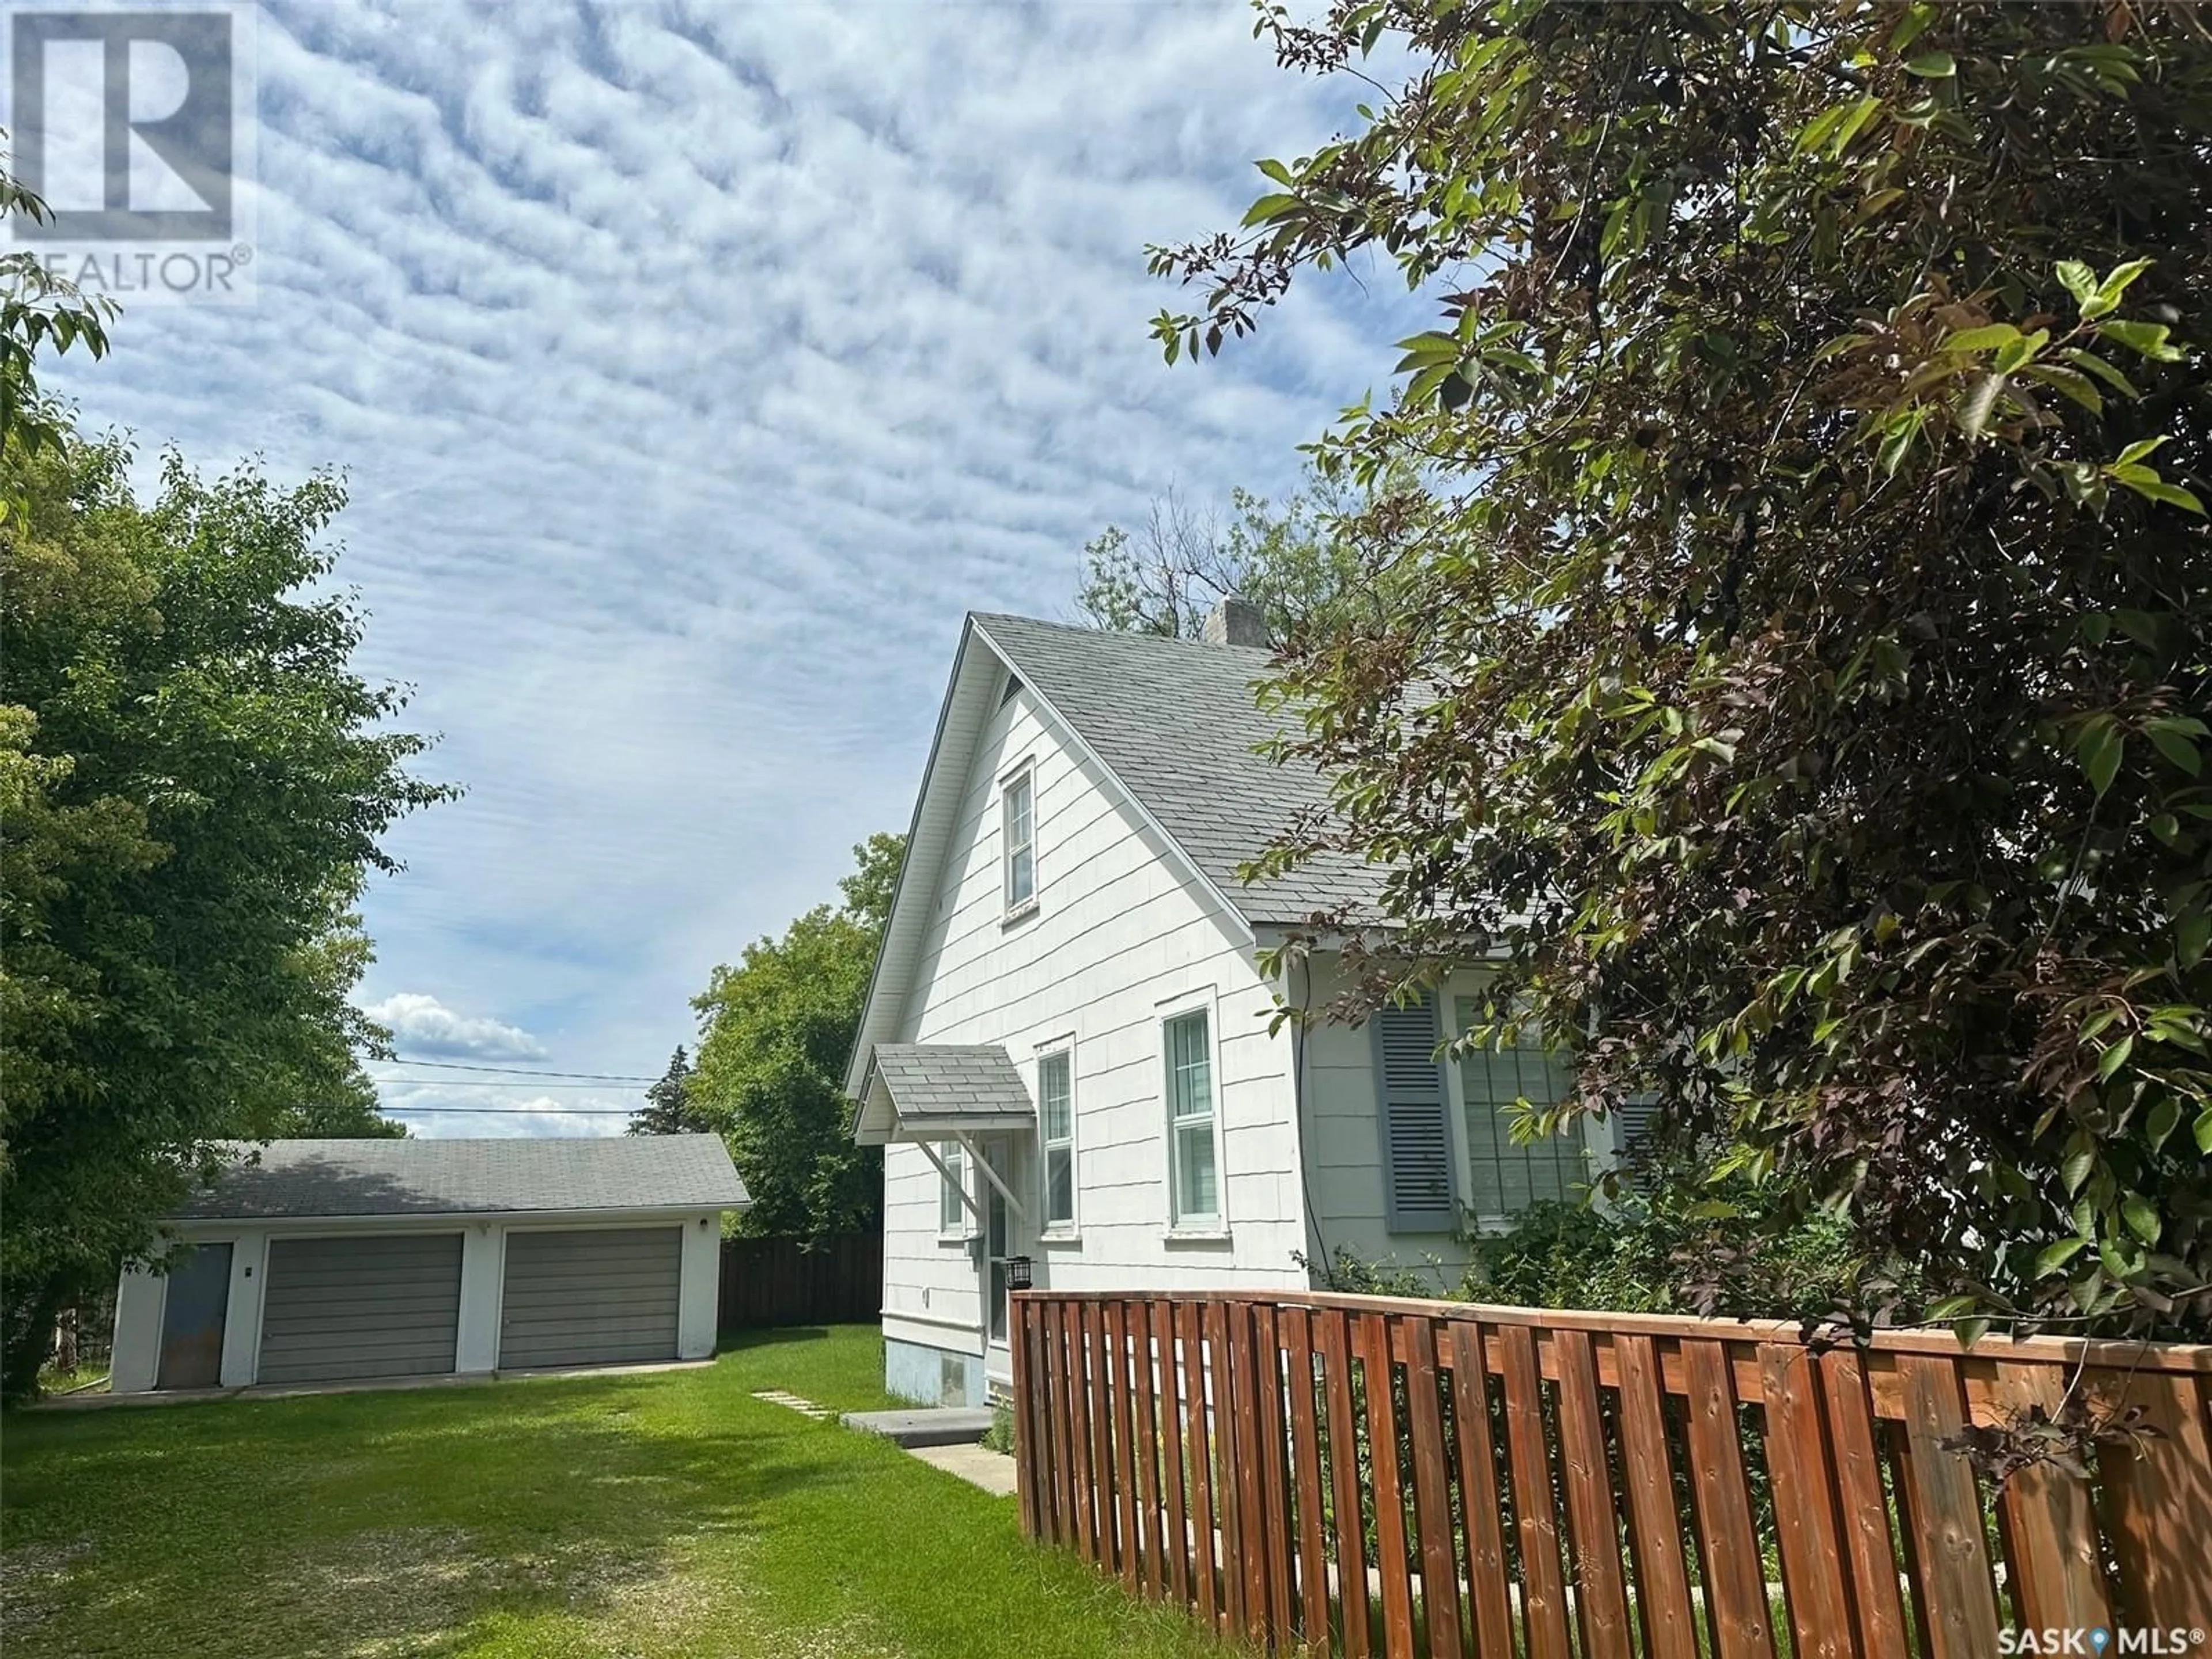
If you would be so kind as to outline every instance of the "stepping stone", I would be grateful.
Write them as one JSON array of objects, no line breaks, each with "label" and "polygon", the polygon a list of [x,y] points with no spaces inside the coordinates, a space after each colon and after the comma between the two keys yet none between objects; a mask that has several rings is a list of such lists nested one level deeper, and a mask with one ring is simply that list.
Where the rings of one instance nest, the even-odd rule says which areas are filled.
[{"label": "stepping stone", "polygon": [[815,1420],[828,1420],[833,1414],[830,1410],[802,1397],[782,1390],[754,1390],[752,1397],[795,1411]]}]

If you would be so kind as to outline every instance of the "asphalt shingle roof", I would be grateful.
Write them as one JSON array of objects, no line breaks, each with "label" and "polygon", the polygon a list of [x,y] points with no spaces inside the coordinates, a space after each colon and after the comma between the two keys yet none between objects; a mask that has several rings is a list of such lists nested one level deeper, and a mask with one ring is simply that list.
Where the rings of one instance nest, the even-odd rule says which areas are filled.
[{"label": "asphalt shingle roof", "polygon": [[1372,905],[1384,872],[1349,855],[1325,854],[1273,881],[1247,886],[1237,878],[1237,866],[1259,855],[1303,809],[1327,805],[1327,788],[1318,771],[1296,762],[1280,765],[1255,750],[1287,730],[1284,718],[1258,708],[1251,688],[1267,671],[1266,650],[1092,629],[1001,614],[978,614],[974,621],[1018,673],[1066,720],[1140,804],[1251,923],[1295,923],[1322,909]]},{"label": "asphalt shingle roof", "polygon": [[750,1200],[720,1137],[708,1134],[596,1139],[283,1139],[240,1148],[251,1161],[234,1164],[206,1191],[174,1212],[179,1219],[282,1219],[346,1216],[498,1213],[661,1208],[702,1210],[743,1207]]},{"label": "asphalt shingle roof", "polygon": [[1016,1068],[1001,1045],[975,1045],[878,1043],[873,1049],[876,1068],[902,1119],[928,1118],[1030,1116],[1035,1108]]}]

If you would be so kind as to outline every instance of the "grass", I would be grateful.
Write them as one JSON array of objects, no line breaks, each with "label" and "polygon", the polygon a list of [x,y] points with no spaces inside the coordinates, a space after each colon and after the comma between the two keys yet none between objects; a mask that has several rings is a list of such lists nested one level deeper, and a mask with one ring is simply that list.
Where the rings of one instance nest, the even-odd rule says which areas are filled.
[{"label": "grass", "polygon": [[1012,1498],[993,1498],[876,1439],[750,1397],[755,1389],[781,1388],[842,1410],[884,1406],[879,1336],[872,1327],[738,1337],[712,1369],[599,1378],[516,1380],[483,1386],[15,1415],[5,1422],[0,1474],[0,1640],[11,1656],[392,1659],[773,1655],[783,1659],[863,1656],[1189,1655],[1221,1650],[1176,1613],[1139,1603],[1078,1562],[1022,1540]]}]

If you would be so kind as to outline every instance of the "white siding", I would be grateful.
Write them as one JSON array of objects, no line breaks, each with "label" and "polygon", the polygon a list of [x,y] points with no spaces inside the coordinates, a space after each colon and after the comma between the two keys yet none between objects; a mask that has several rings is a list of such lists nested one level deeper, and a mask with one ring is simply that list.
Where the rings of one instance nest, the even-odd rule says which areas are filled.
[{"label": "white siding", "polygon": [[[1465,1243],[1451,1233],[1391,1234],[1387,1224],[1372,1037],[1368,1028],[1323,1023],[1308,1030],[1304,1047],[1302,1098],[1306,1158],[1314,1205],[1310,1257],[1317,1264],[1346,1248],[1366,1263],[1420,1270],[1447,1288],[1456,1284],[1471,1255]],[[1316,955],[1304,1006],[1325,1006],[1343,988],[1334,953]],[[1462,1158],[1455,1083],[1449,1095],[1455,1164]],[[1305,969],[1293,980],[1293,998],[1305,991]]]},{"label": "white siding", "polygon": [[[1034,1257],[1037,1285],[1073,1289],[1221,1285],[1301,1285],[1307,1281],[1293,1255],[1305,1246],[1289,1077],[1290,1036],[1267,1033],[1273,1003],[1241,923],[1225,916],[1126,802],[1117,785],[1048,732],[1025,690],[993,715],[977,744],[898,1035],[902,1042],[1003,1043],[1035,1094],[1037,1047],[1072,1036],[1079,1237],[1072,1243],[1035,1243],[1039,1194],[1032,1138],[1022,1138],[1013,1182],[1031,1218],[1017,1226],[1018,1247]],[[939,1175],[918,1147],[895,1145],[885,1150],[885,1334],[898,1340],[980,1353],[981,1297],[975,1255],[938,1237]],[[1169,1239],[1161,1015],[1200,993],[1212,998],[1226,1243]],[[1008,925],[1001,900],[1000,778],[1025,759],[1035,763],[1038,910]]]}]

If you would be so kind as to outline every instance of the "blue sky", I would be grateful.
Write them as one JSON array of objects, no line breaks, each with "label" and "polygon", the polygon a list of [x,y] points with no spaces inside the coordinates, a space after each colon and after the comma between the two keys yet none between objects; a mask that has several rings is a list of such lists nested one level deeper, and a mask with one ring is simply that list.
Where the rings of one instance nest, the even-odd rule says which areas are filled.
[{"label": "blue sky", "polygon": [[[363,668],[417,688],[411,723],[441,737],[424,770],[469,793],[406,822],[390,843],[409,868],[373,889],[366,911],[380,957],[360,996],[422,1060],[652,1075],[696,1030],[689,1000],[744,944],[833,894],[854,841],[905,823],[963,611],[1067,613],[1082,541],[1171,483],[1199,501],[1294,483],[1297,445],[1389,372],[1389,343],[1417,325],[1391,270],[1369,270],[1294,294],[1258,341],[1202,369],[1164,367],[1145,325],[1176,291],[1145,276],[1143,246],[1231,226],[1261,185],[1251,159],[1300,153],[1332,132],[1353,96],[1278,71],[1243,5],[528,6],[508,13],[317,2],[266,11],[258,26],[258,305],[131,311],[107,362],[55,375],[93,428],[122,427],[213,468],[252,453],[281,477],[331,464],[349,479],[341,572],[372,613]],[[634,1104],[631,1087],[488,1086],[420,1066],[379,1069],[435,1082],[385,1085],[388,1104],[502,1109],[410,1118],[428,1134],[611,1132],[619,1118],[552,1116],[553,1109]]]}]

